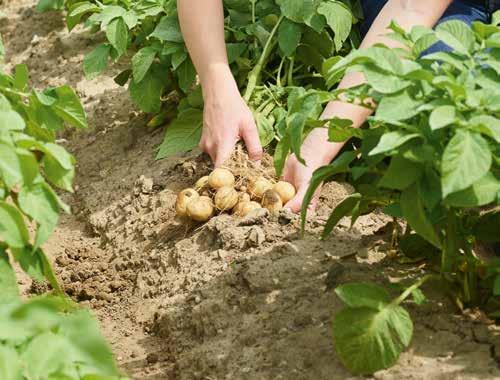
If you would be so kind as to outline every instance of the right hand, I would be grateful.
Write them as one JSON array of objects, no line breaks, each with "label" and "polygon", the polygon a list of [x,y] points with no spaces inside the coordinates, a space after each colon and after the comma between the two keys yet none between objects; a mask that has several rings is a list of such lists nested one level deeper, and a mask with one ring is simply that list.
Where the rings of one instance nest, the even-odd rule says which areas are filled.
[{"label": "right hand", "polygon": [[260,161],[262,154],[262,149],[257,128],[252,113],[240,94],[229,67],[224,65],[213,69],[202,84],[204,99],[204,124],[199,147],[210,156],[214,163],[215,167],[219,167],[230,158],[237,142],[242,139],[245,143],[250,160]]}]

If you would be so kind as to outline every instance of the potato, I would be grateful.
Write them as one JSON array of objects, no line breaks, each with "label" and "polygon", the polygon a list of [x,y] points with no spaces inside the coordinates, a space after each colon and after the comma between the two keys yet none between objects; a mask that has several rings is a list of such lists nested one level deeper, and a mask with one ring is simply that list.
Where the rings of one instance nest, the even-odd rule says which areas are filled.
[{"label": "potato", "polygon": [[209,220],[213,216],[214,212],[214,206],[212,201],[209,197],[201,196],[188,204],[187,209],[187,215],[195,221],[201,222],[205,222]]},{"label": "potato", "polygon": [[247,202],[242,202],[238,203],[234,209],[234,214],[238,216],[243,217],[247,215],[252,211],[257,209],[262,208],[260,204],[254,201],[245,201]]},{"label": "potato", "polygon": [[272,188],[272,184],[270,181],[263,177],[256,177],[258,178],[251,179],[249,180],[248,187],[248,191],[252,199],[260,200],[265,192],[266,191]]},{"label": "potato", "polygon": [[194,187],[196,191],[201,191],[207,188],[208,188],[209,176],[203,176],[197,181]]},{"label": "potato", "polygon": [[249,194],[244,192],[240,192],[239,194],[238,192],[238,203],[249,202],[251,201],[250,195]]},{"label": "potato", "polygon": [[271,189],[266,191],[263,195],[261,205],[265,208],[269,210],[271,214],[277,214],[283,207],[283,203],[278,193]]},{"label": "potato", "polygon": [[284,204],[285,204],[289,201],[296,195],[296,191],[293,185],[287,182],[283,181],[279,181],[279,182],[275,184],[272,188],[273,190],[277,192],[281,199],[283,203]]},{"label": "potato", "polygon": [[208,182],[209,185],[212,189],[217,190],[222,187],[233,187],[235,183],[235,178],[233,174],[229,170],[221,168],[217,168],[209,175]]},{"label": "potato", "polygon": [[222,211],[226,211],[232,209],[238,202],[238,192],[232,187],[226,187],[226,186],[218,189],[215,195],[215,205],[218,210]]},{"label": "potato", "polygon": [[188,204],[194,200],[199,198],[199,194],[193,189],[189,188],[183,190],[178,194],[175,206],[176,212],[178,216],[186,216],[187,214],[187,208]]}]

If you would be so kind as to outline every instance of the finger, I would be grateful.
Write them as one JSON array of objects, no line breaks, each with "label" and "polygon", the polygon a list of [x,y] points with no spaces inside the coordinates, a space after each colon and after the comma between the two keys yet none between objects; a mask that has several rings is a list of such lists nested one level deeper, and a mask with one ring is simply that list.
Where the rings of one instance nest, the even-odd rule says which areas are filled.
[{"label": "finger", "polygon": [[223,165],[231,156],[234,149],[234,147],[236,143],[235,141],[226,141],[217,147],[215,154],[215,158],[213,159],[215,167],[219,167]]},{"label": "finger", "polygon": [[216,160],[215,159],[215,151],[212,144],[208,144],[205,140],[202,139],[199,144],[199,148],[204,152],[209,155],[212,161]]},{"label": "finger", "polygon": [[251,119],[245,123],[242,127],[242,137],[245,143],[248,153],[250,160],[255,161],[259,161],[262,159],[263,151],[260,140],[257,127],[256,128],[255,122]]}]

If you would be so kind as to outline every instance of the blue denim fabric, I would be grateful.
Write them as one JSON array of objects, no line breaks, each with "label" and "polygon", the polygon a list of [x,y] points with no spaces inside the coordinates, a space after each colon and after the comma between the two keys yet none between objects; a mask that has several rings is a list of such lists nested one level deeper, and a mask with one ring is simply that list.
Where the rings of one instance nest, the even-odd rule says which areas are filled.
[{"label": "blue denim fabric", "polygon": [[[460,20],[470,25],[474,21],[489,22],[489,16],[484,1],[476,0],[454,0],[440,20],[439,23],[452,20]],[[362,4],[364,13],[364,21],[361,27],[362,35],[366,34],[373,22],[388,0],[362,0]],[[428,49],[424,54],[428,54],[440,51],[449,51],[452,49],[440,41]]]}]

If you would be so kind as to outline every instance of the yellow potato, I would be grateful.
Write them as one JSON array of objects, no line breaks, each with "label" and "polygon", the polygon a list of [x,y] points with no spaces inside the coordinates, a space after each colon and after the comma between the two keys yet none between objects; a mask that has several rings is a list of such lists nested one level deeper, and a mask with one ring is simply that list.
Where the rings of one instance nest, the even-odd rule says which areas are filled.
[{"label": "yellow potato", "polygon": [[209,175],[208,182],[209,186],[213,189],[216,190],[222,187],[233,187],[235,183],[235,178],[233,174],[229,170],[222,168],[217,168]]},{"label": "yellow potato", "polygon": [[176,212],[178,216],[186,216],[187,212],[187,207],[189,203],[198,198],[199,198],[199,194],[193,189],[189,188],[183,190],[178,194],[175,206]]}]

